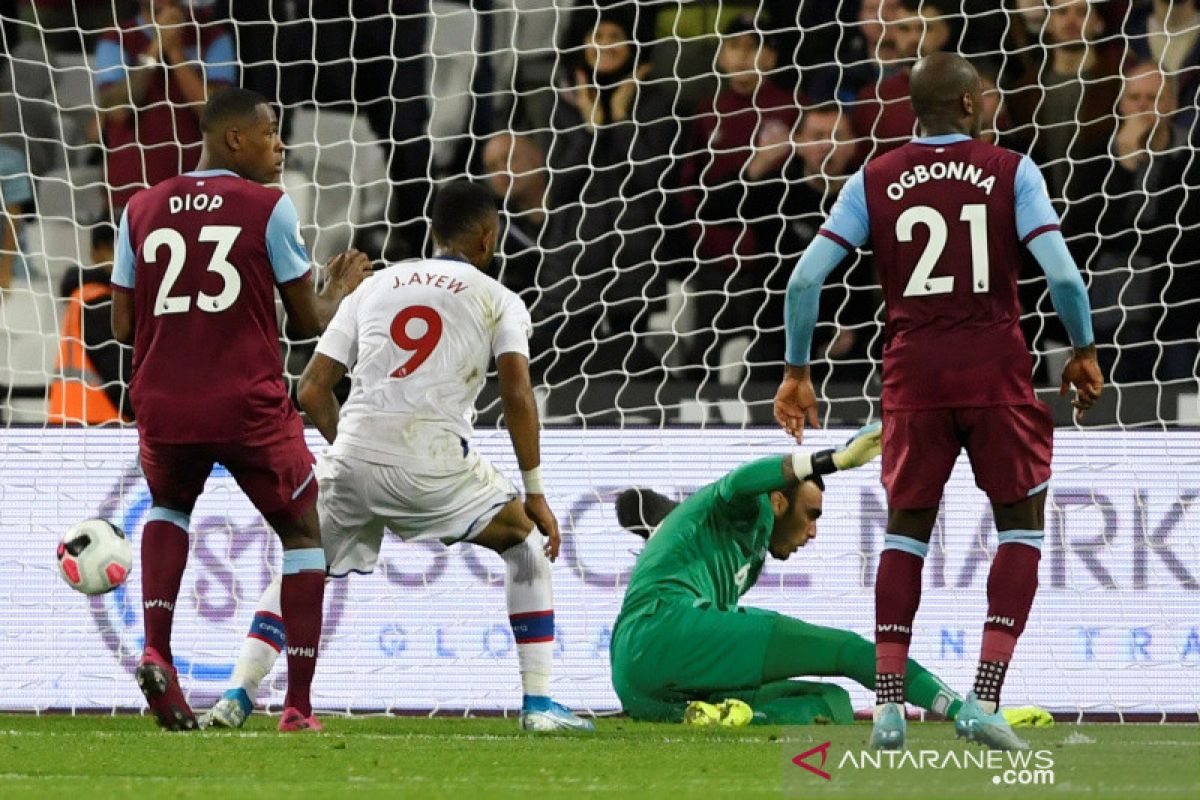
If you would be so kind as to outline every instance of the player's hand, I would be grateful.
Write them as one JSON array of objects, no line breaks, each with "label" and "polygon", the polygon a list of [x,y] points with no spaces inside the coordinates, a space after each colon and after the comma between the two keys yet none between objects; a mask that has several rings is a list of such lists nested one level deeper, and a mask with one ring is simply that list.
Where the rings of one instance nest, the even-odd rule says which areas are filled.
[{"label": "player's hand", "polygon": [[1059,396],[1066,396],[1073,386],[1075,390],[1075,396],[1071,403],[1076,410],[1075,415],[1076,421],[1081,420],[1084,413],[1093,406],[1100,396],[1103,388],[1103,378],[1097,361],[1096,350],[1094,344],[1084,348],[1076,348],[1063,370]]},{"label": "player's hand", "polygon": [[545,552],[548,558],[553,562],[558,557],[561,541],[561,537],[557,521],[546,500],[545,495],[539,494],[531,494],[525,496],[524,509],[527,515],[535,524],[538,530],[546,537]]},{"label": "player's hand", "polygon": [[806,423],[814,429],[820,428],[817,412],[817,402],[808,367],[794,367],[789,365],[774,399],[774,414],[777,421],[795,440],[798,444],[802,442],[804,428]]},{"label": "player's hand", "polygon": [[832,459],[839,470],[851,469],[861,466],[880,455],[881,451],[882,429],[882,422],[875,422],[860,429],[839,449],[833,453]]},{"label": "player's hand", "polygon": [[324,267],[329,284],[337,286],[343,296],[349,295],[372,272],[372,266],[369,258],[363,253],[355,249],[350,249],[331,258]]},{"label": "player's hand", "polygon": [[598,93],[582,69],[576,69],[575,74],[575,90],[566,96],[579,111],[586,125],[591,128],[605,123],[603,108],[596,102]]},{"label": "player's hand", "polygon": [[171,4],[156,10],[153,14],[161,59],[170,60],[177,56],[181,55],[183,43],[183,35],[185,19],[183,12],[177,5]]},{"label": "player's hand", "polygon": [[613,121],[623,121],[631,118],[633,110],[634,100],[636,96],[639,82],[644,80],[649,74],[654,65],[647,63],[639,67],[636,73],[636,77],[631,77],[623,82],[613,91],[610,105],[612,113]]},{"label": "player's hand", "polygon": [[770,173],[776,172],[792,150],[790,128],[777,120],[770,120],[765,122],[754,143],[754,154],[747,163],[746,172],[750,178],[757,180]]}]

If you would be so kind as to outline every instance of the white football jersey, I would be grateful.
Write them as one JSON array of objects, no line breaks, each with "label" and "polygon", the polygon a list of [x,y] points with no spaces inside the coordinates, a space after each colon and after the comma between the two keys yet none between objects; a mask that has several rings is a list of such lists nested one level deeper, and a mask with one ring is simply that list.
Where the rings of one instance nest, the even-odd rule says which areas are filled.
[{"label": "white football jersey", "polygon": [[368,460],[374,454],[386,463],[412,454],[418,440],[439,432],[449,432],[465,440],[471,436],[477,398],[483,386],[491,357],[514,352],[528,357],[532,327],[528,310],[516,294],[469,263],[455,258],[441,257],[400,262],[370,276],[341,305],[315,350],[349,367],[352,382],[350,394],[341,411],[334,450]]}]

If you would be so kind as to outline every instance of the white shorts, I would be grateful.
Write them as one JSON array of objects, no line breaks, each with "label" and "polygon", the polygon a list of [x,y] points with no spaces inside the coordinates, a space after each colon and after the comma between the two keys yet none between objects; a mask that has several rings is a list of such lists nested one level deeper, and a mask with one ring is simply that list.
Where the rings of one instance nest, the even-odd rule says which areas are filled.
[{"label": "white shorts", "polygon": [[403,466],[373,463],[345,454],[322,454],[315,466],[319,483],[318,508],[323,546],[330,576],[341,577],[351,572],[365,574],[374,571],[385,528],[406,541],[436,539],[448,543],[471,540],[478,535],[507,503],[518,496],[512,483],[476,452],[463,453],[464,444],[449,433],[439,447],[419,449]]}]

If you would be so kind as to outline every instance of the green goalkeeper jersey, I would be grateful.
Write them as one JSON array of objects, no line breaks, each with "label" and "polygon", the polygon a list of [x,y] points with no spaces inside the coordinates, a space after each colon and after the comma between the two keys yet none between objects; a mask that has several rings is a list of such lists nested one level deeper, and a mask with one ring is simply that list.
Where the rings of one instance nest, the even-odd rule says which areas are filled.
[{"label": "green goalkeeper jersey", "polygon": [[696,605],[709,605],[722,609],[735,608],[741,595],[755,584],[763,567],[774,522],[774,515],[768,496],[769,491],[784,489],[783,457],[769,457],[745,464],[693,494],[665,518],[640,555],[630,579],[619,619],[645,607],[654,600],[680,600]]}]

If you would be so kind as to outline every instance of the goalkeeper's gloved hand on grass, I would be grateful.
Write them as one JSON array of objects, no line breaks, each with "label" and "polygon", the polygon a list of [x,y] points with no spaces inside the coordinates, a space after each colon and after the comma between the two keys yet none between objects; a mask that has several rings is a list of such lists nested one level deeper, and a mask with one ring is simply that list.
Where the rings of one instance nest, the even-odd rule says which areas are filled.
[{"label": "goalkeeper's gloved hand on grass", "polygon": [[1021,707],[1001,709],[1003,716],[1012,728],[1036,727],[1049,727],[1054,725],[1054,719],[1050,713],[1038,706],[1025,706]]},{"label": "goalkeeper's gloved hand on grass", "polygon": [[860,429],[839,449],[827,450],[814,454],[813,459],[814,471],[820,474],[827,474],[831,472],[855,468],[863,465],[880,455],[882,430],[881,422],[875,422]]}]

